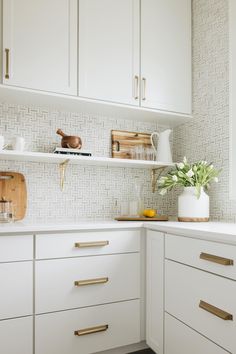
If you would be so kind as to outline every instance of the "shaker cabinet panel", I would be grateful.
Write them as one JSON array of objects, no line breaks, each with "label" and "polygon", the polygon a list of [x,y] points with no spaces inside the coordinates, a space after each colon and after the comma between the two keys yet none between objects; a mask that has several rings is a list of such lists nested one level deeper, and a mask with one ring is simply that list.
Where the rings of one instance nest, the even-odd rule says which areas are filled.
[{"label": "shaker cabinet panel", "polygon": [[36,296],[35,305],[36,309],[36,313],[42,313],[101,304],[115,302],[138,298],[140,297],[140,261],[139,254],[124,254],[122,255],[98,256],[74,258],[54,260],[44,260],[36,262],[36,285],[35,283]]},{"label": "shaker cabinet panel", "polygon": [[191,14],[191,0],[142,0],[141,3],[141,105],[148,108],[181,113],[191,114]]},{"label": "shaker cabinet panel", "polygon": [[0,353],[5,354],[33,354],[33,317],[24,317],[26,318],[13,319],[4,321],[0,321]]},{"label": "shaker cabinet panel", "polygon": [[134,105],[138,105],[139,75],[139,0],[80,0],[79,5],[79,96],[95,99],[119,103]]},{"label": "shaker cabinet panel", "polygon": [[7,85],[19,86],[25,88],[41,90],[73,95],[77,95],[77,0],[19,0],[3,0],[3,83]]},{"label": "shaker cabinet panel", "polygon": [[96,353],[107,350],[136,343],[140,341],[140,304],[139,300],[121,302],[73,310],[41,315],[36,316],[35,327],[35,354],[89,354]]},{"label": "shaker cabinet panel", "polygon": [[159,354],[163,354],[163,324],[164,320],[163,316],[164,310],[164,293],[163,289],[164,285],[164,235],[160,232],[148,230],[147,233],[147,262],[146,305],[146,339],[147,343],[155,352]]},{"label": "shaker cabinet panel", "polygon": [[168,314],[165,314],[165,354],[207,354],[230,354],[209,340],[205,337],[196,332],[189,327],[184,324]]},{"label": "shaker cabinet panel", "polygon": [[18,262],[14,263],[0,263],[0,282],[1,286],[0,297],[0,320],[10,318],[31,315],[33,311],[33,266],[32,262]]}]

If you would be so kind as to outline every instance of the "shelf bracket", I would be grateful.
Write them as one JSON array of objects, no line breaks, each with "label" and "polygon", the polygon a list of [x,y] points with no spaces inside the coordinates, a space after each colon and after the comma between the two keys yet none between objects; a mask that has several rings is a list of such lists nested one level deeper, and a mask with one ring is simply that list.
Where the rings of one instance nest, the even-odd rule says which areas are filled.
[{"label": "shelf bracket", "polygon": [[158,189],[157,185],[157,181],[166,168],[168,168],[168,166],[163,166],[165,167],[158,167],[154,169],[151,170],[151,179],[152,193],[156,193],[154,192]]},{"label": "shelf bracket", "polygon": [[68,159],[59,164],[60,176],[60,188],[62,192],[64,190],[64,186],[66,171],[66,169],[70,160]]}]

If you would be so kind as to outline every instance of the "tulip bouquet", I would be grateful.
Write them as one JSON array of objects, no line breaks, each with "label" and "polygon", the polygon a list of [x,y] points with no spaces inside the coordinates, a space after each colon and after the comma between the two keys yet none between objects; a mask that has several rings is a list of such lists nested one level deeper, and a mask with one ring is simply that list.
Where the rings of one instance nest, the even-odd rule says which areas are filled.
[{"label": "tulip bouquet", "polygon": [[221,170],[215,169],[212,163],[208,163],[204,160],[192,164],[188,163],[187,159],[188,158],[184,157],[183,162],[177,163],[173,169],[169,171],[167,175],[162,177],[158,181],[161,196],[164,195],[175,186],[191,187],[195,187],[195,193],[198,199],[200,198],[202,188],[207,189],[210,187],[210,182],[218,182],[218,176]]}]

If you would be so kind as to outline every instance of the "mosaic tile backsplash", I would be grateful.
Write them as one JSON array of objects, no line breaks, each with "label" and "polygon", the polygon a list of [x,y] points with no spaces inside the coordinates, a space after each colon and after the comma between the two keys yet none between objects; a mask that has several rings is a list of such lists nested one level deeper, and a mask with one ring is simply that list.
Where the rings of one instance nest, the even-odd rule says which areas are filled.
[{"label": "mosaic tile backsplash", "polygon": [[[152,194],[150,180],[150,171],[124,168],[113,168],[89,166],[84,167],[76,165],[68,167],[64,192],[59,191],[59,171],[57,165],[52,164],[0,161],[0,169],[18,171],[26,175],[28,190],[28,205],[27,220],[77,220],[90,218],[97,219],[111,219],[118,214],[123,201],[127,202],[132,198],[134,179],[137,175],[144,186],[144,202],[146,206],[158,207],[158,201],[162,201],[158,193]],[[31,151],[52,152],[55,147],[60,146],[60,137],[55,133],[59,127],[68,134],[79,134],[83,141],[83,149],[91,151],[94,156],[111,156],[111,130],[116,129],[133,131],[152,132],[157,129],[157,123],[145,123],[119,119],[119,120],[103,117],[93,117],[76,113],[51,112],[44,110],[1,103],[0,108],[0,134],[5,136],[6,142],[10,142],[13,136],[23,136],[26,141],[26,150]]]},{"label": "mosaic tile backsplash", "polygon": [[[173,149],[175,161],[181,160],[185,155],[192,161],[204,158],[213,162],[218,167],[223,169],[219,184],[215,184],[210,191],[211,203],[211,218],[217,220],[236,221],[236,203],[231,201],[229,197],[229,111],[228,48],[228,0],[193,0],[193,120],[174,129]],[[118,214],[121,203],[132,198],[132,192],[134,177],[138,176],[144,185],[144,202],[145,206],[155,207],[170,215],[177,215],[177,198],[178,192],[173,192],[164,197],[151,193],[150,178],[150,171],[118,168],[69,166],[64,193],[59,190],[59,173],[56,165],[36,163],[4,162],[0,161],[0,169],[19,171],[25,174],[28,186],[29,202],[27,220],[77,220],[86,218],[101,219],[109,219]],[[147,132],[151,132],[157,129],[157,124],[92,116],[75,113],[52,112],[38,108],[18,106],[0,103],[0,132],[9,140],[15,135],[23,136],[27,142],[27,150],[50,152],[59,145],[60,139],[54,132],[59,127],[67,133],[80,135],[83,140],[83,148],[92,152],[95,156],[110,156],[110,130],[116,129]]]},{"label": "mosaic tile backsplash", "polygon": [[[175,160],[180,160],[184,155],[188,156],[191,160],[205,159],[214,163],[218,168],[222,168],[222,172],[220,176],[220,183],[214,184],[209,192],[211,205],[210,209],[211,217],[217,220],[236,221],[236,202],[230,201],[229,192],[229,69],[229,55],[228,38],[229,34],[228,21],[228,0],[193,0],[193,112],[194,118],[192,122],[180,126],[175,130],[174,139]],[[170,213],[175,214],[177,210],[176,203],[172,203]]]}]

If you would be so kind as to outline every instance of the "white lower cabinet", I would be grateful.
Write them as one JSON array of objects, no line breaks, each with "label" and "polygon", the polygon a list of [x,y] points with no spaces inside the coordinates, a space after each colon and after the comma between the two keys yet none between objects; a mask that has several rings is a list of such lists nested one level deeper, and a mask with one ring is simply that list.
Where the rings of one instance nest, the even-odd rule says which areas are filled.
[{"label": "white lower cabinet", "polygon": [[6,320],[0,321],[0,354],[33,354],[33,317],[26,317],[24,318]]},{"label": "white lower cabinet", "polygon": [[33,314],[33,265],[31,261],[25,262],[1,263],[0,266],[0,282],[1,286],[0,295],[0,319],[5,319],[29,315]]},{"label": "white lower cabinet", "polygon": [[[232,353],[236,353],[236,343],[235,339],[236,327],[235,323],[236,313],[236,303],[235,299],[236,289],[236,282],[225,278],[221,277],[196,269],[171,261],[167,260],[165,269],[166,279],[165,294],[166,292],[165,305],[165,310],[211,340]],[[232,318],[227,318],[232,315]]]},{"label": "white lower cabinet", "polygon": [[154,231],[148,230],[147,233],[147,276],[146,309],[146,339],[147,343],[155,352],[159,354],[163,354],[163,320],[164,294],[163,290],[164,286],[164,234]]},{"label": "white lower cabinet", "polygon": [[140,300],[134,300],[92,307],[91,307],[36,316],[36,347],[35,354],[89,354],[121,346],[132,344],[140,341]]},{"label": "white lower cabinet", "polygon": [[138,253],[133,254],[111,255],[92,257],[81,257],[68,259],[50,260],[36,261],[36,313],[42,313],[74,308],[97,305],[105,303],[140,298],[140,257]]},{"label": "white lower cabinet", "polygon": [[227,354],[227,352],[215,344],[199,334],[190,328],[171,316],[167,314],[165,316],[165,354]]}]

